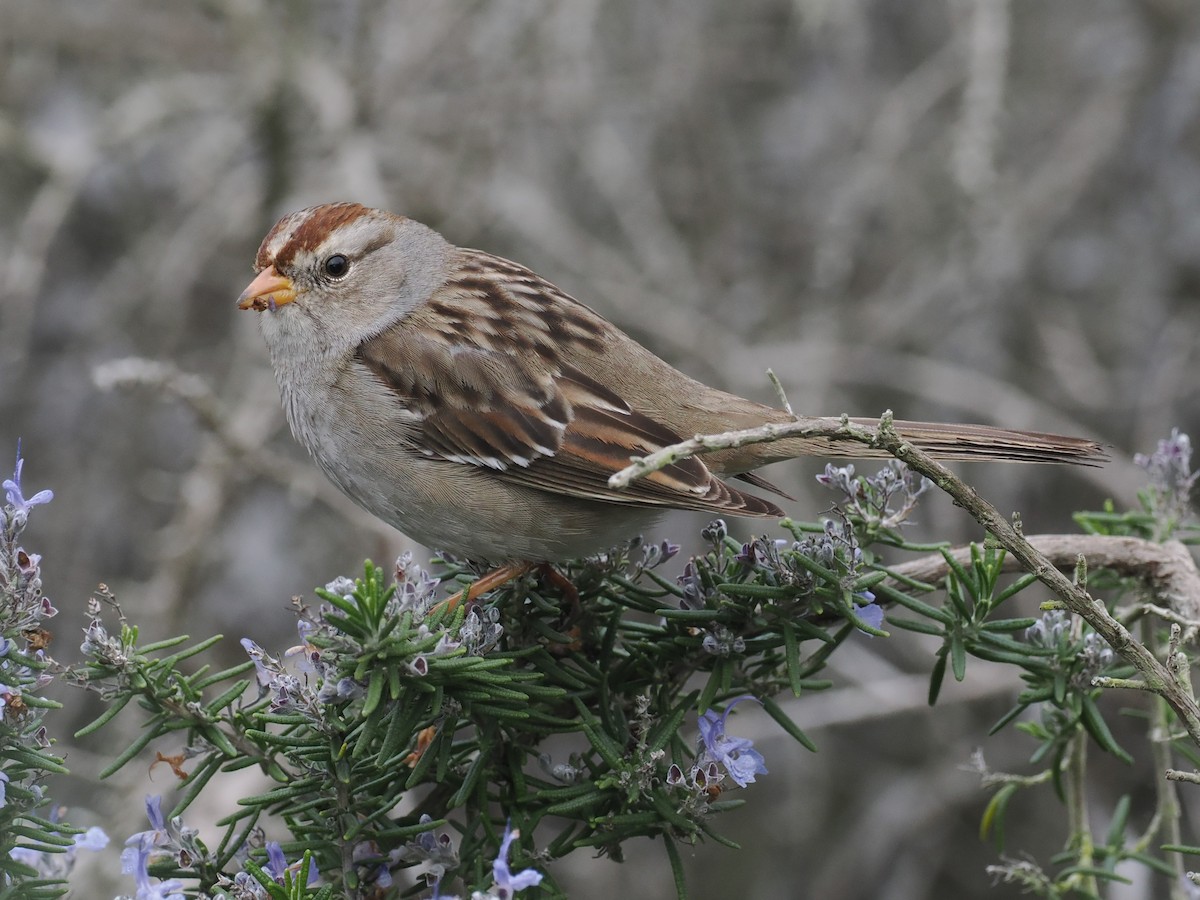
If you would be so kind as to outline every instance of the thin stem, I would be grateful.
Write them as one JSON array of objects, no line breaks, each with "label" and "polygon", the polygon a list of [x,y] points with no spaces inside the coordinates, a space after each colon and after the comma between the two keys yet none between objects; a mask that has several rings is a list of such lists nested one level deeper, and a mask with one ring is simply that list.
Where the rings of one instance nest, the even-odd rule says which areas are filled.
[{"label": "thin stem", "polygon": [[[1142,841],[1147,845],[1160,834],[1165,834],[1165,842],[1178,846],[1184,844],[1180,822],[1181,810],[1176,783],[1164,776],[1172,767],[1173,762],[1170,744],[1171,720],[1166,703],[1156,697],[1152,703],[1150,739],[1155,771],[1165,773],[1163,777],[1155,779],[1156,798],[1155,829],[1148,829]],[[1171,883],[1170,894],[1171,900],[1186,900],[1187,894],[1183,888],[1186,869],[1183,853],[1167,854],[1175,871],[1175,877]],[[1155,640],[1155,620],[1145,619],[1142,625],[1142,637],[1149,644]]]},{"label": "thin stem", "polygon": [[[1069,834],[1078,852],[1077,866],[1090,869],[1094,864],[1094,840],[1089,823],[1086,793],[1086,765],[1088,734],[1081,727],[1071,739],[1070,746],[1065,762],[1064,783]],[[1098,880],[1092,874],[1078,874],[1071,877],[1075,887],[1090,896],[1099,896]]]}]

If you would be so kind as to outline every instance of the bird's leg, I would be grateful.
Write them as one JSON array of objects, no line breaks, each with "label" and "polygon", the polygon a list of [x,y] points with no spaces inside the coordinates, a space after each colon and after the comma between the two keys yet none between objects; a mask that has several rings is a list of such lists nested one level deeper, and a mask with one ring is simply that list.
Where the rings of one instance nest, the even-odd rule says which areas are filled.
[{"label": "bird's leg", "polygon": [[569,621],[578,621],[582,616],[582,609],[578,591],[574,584],[561,572],[550,563],[541,563],[536,566],[542,581],[558,589],[566,598],[570,606],[570,612]]},{"label": "bird's leg", "polygon": [[449,613],[453,613],[460,603],[473,601],[478,597],[536,569],[543,581],[556,588],[566,597],[570,606],[569,621],[578,621],[583,615],[578,591],[572,582],[550,563],[515,562],[506,564],[490,571],[468,586],[436,604],[429,610],[430,615],[444,610]]},{"label": "bird's leg", "polygon": [[551,564],[543,563],[537,566],[542,581],[558,589],[568,601],[570,609],[565,621],[567,628],[565,633],[571,640],[567,643],[554,643],[548,648],[553,655],[560,656],[572,651],[577,651],[582,647],[580,622],[583,614],[581,602],[577,588],[566,576]]},{"label": "bird's leg", "polygon": [[444,609],[452,614],[460,603],[472,601],[482,594],[501,586],[537,568],[536,564],[528,562],[517,562],[503,565],[489,572],[467,587],[434,605],[429,611],[430,616]]}]

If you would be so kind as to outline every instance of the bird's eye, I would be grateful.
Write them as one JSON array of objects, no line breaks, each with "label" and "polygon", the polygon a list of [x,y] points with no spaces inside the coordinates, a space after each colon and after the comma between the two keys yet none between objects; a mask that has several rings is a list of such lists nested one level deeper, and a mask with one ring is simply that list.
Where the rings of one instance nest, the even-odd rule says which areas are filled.
[{"label": "bird's eye", "polygon": [[333,254],[326,259],[323,266],[326,274],[334,278],[340,278],[346,275],[349,269],[350,265],[348,258],[344,255],[340,254]]}]

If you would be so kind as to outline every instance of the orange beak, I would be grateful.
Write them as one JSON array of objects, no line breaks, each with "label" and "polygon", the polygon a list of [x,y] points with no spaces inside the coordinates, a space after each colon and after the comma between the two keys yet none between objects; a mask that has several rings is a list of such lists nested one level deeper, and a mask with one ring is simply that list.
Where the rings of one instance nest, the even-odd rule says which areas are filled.
[{"label": "orange beak", "polygon": [[291,279],[278,274],[274,266],[269,266],[260,272],[242,293],[237,302],[238,308],[243,310],[252,309],[257,311],[274,310],[279,307],[293,302],[296,298],[295,288]]}]

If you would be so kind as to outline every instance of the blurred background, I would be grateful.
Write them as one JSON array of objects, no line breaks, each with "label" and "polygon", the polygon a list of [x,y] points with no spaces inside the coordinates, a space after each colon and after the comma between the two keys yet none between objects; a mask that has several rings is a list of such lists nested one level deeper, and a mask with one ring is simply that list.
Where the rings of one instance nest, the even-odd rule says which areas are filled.
[{"label": "blurred background", "polygon": [[[42,554],[47,590],[59,609],[54,655],[74,659],[88,592],[105,581],[146,638],[226,633],[226,660],[239,660],[242,635],[276,650],[295,642],[288,598],[409,548],[408,540],[357,511],[323,480],[288,434],[254,318],[234,310],[261,237],[282,212],[345,198],[410,214],[462,244],[513,258],[543,274],[696,378],[770,402],[767,365],[779,374],[797,411],[965,420],[1093,436],[1113,444],[1115,462],[1095,472],[979,465],[970,479],[1003,510],[1021,510],[1027,533],[1070,529],[1072,509],[1131,503],[1141,474],[1128,461],[1174,427],[1195,427],[1200,306],[1200,8],[1188,0],[514,0],[428,2],[228,0],[169,5],[145,0],[0,0],[0,461],[24,441],[26,492],[52,487],[55,503],[37,511],[25,546]],[[686,859],[693,896],[896,898],[1006,896],[983,871],[997,853],[975,835],[987,797],[965,765],[978,745],[996,768],[1021,769],[1033,745],[984,735],[1020,686],[973,663],[966,685],[949,685],[934,713],[923,704],[932,648],[902,632],[890,641],[860,639],[838,657],[834,691],[795,700],[789,709],[822,749],[809,755],[754,711],[737,716],[738,733],[755,735],[771,769],[719,827],[746,848],[698,847]],[[92,778],[119,735],[71,747],[68,733],[98,710],[70,694],[56,733],[75,773],[56,795],[118,839],[145,826],[139,797],[168,788],[171,776],[136,765],[96,788]],[[662,847],[646,843],[623,864],[575,859],[554,869],[576,896],[665,897],[671,886]],[[1012,849],[1050,854],[1061,837],[1060,808],[1021,797],[1009,828]],[[820,460],[780,465],[770,476],[798,496],[794,516],[814,519],[832,498],[811,486]],[[1135,817],[1152,790],[1150,773],[1106,768],[1094,788],[1100,817],[1119,793],[1135,791]],[[949,502],[932,497],[920,509],[921,533],[964,540],[980,536]],[[664,532],[695,552],[702,516],[667,520]],[[90,883],[110,895],[121,885],[113,847]],[[1136,883],[1124,897],[1153,896]]]}]

